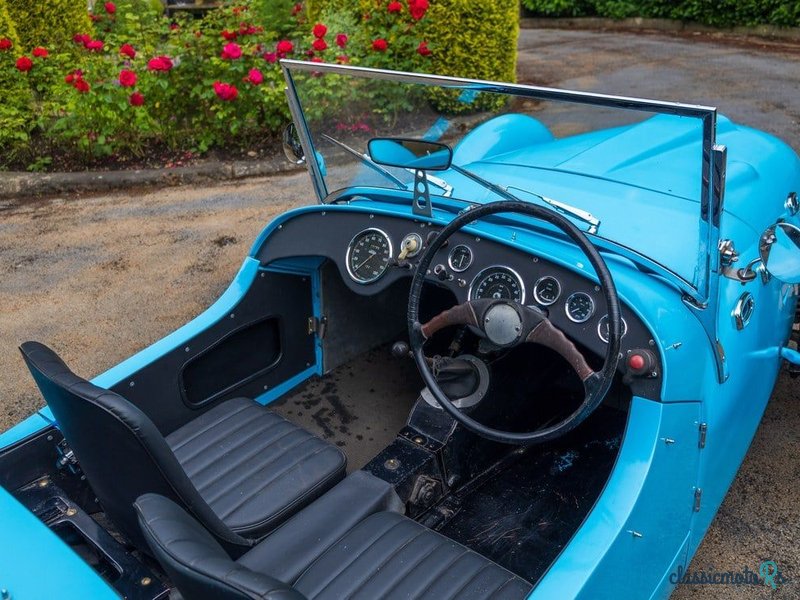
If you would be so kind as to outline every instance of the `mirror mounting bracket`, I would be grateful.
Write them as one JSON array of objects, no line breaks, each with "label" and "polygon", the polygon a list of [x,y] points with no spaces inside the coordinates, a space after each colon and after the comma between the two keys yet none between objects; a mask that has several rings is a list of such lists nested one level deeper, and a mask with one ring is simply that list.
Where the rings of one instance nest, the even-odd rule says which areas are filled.
[{"label": "mirror mounting bracket", "polygon": [[432,210],[429,189],[429,185],[425,171],[418,168],[415,172],[415,177],[413,193],[412,209],[413,215],[421,216],[432,217]]}]

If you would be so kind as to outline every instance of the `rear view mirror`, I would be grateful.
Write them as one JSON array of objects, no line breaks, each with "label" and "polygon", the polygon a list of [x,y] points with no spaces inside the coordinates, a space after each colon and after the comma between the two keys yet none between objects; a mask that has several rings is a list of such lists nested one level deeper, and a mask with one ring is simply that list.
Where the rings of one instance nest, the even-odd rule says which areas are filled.
[{"label": "rear view mirror", "polygon": [[771,226],[764,231],[760,240],[759,247],[760,257],[764,267],[770,275],[787,284],[800,284],[800,228],[791,224],[783,222]]},{"label": "rear view mirror", "polygon": [[373,162],[382,165],[416,170],[433,171],[445,170],[449,168],[452,158],[452,151],[449,146],[439,143],[421,140],[397,138],[372,138],[368,144],[368,153]]}]

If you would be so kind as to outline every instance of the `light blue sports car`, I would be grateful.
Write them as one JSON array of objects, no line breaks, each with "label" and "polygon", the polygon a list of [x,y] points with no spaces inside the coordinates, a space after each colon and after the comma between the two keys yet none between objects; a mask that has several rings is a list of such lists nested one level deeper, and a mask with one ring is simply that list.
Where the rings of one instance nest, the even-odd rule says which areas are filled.
[{"label": "light blue sports car", "polygon": [[[227,291],[199,317],[89,382],[73,372],[43,340],[24,343],[20,351],[48,406],[0,436],[0,587],[2,600],[111,598],[258,599],[665,599],[681,580],[745,456],[784,360],[798,369],[798,298],[800,279],[800,160],[787,145],[768,135],[733,123],[710,107],[289,60],[282,62],[293,121],[283,136],[287,158],[308,168],[317,199],[266,224]],[[773,585],[783,577],[775,563],[766,563],[744,584]]]}]

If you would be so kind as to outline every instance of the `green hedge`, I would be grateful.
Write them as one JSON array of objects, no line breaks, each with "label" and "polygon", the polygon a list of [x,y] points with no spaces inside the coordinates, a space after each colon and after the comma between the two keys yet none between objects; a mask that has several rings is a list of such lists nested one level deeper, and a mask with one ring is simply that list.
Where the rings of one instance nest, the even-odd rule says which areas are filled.
[{"label": "green hedge", "polygon": [[91,29],[86,0],[6,0],[9,12],[16,26],[23,50],[29,51],[35,46],[53,47],[68,43],[76,33],[89,33]]},{"label": "green hedge", "polygon": [[11,49],[4,51],[0,51],[0,102],[2,106],[0,113],[0,147],[9,153],[28,142],[28,110],[31,100],[30,90],[25,79],[18,76],[12,66],[17,58],[22,55],[21,44],[14,24],[9,13],[6,0],[0,0],[0,39],[10,39],[13,45]]},{"label": "green hedge", "polygon": [[767,24],[791,27],[800,26],[800,0],[691,0],[522,0],[523,6],[537,16],[558,17],[596,16],[619,19],[632,17],[663,18],[695,22],[717,27],[748,26]]}]

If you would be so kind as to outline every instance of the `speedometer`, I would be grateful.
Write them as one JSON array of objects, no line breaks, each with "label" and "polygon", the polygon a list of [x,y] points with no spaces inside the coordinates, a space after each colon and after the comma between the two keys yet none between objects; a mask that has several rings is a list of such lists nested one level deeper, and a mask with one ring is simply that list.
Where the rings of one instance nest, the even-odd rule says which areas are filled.
[{"label": "speedometer", "polygon": [[516,272],[506,267],[494,266],[485,269],[478,274],[472,282],[469,295],[470,300],[482,298],[491,299],[508,299],[520,303],[524,303],[525,291],[522,280]]},{"label": "speedometer", "polygon": [[390,239],[386,233],[378,229],[371,228],[363,231],[356,235],[348,246],[346,261],[347,270],[352,279],[358,283],[364,284],[373,282],[380,278],[387,270],[392,254],[392,247]]}]

